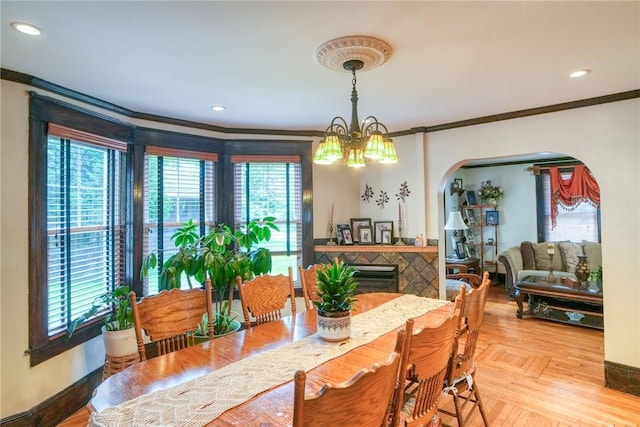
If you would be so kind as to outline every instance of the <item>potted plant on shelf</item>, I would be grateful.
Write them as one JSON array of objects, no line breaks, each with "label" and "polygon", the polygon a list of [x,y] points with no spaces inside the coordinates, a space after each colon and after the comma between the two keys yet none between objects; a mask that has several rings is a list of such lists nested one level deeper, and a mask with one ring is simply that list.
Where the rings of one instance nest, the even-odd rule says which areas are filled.
[{"label": "potted plant on shelf", "polygon": [[[266,248],[254,248],[253,246],[261,242],[270,240],[272,230],[278,231],[274,217],[268,216],[261,219],[252,220],[243,228],[234,232],[224,223],[217,224],[210,232],[202,236],[197,235],[197,225],[191,219],[171,236],[178,252],[171,256],[163,263],[159,278],[159,290],[181,287],[183,277],[185,276],[189,287],[193,287],[195,282],[201,287],[206,278],[210,278],[214,294],[214,328],[216,337],[240,328],[241,324],[235,319],[236,315],[231,312],[233,285],[238,275],[247,281],[256,275],[268,273],[272,268],[272,258],[270,250]],[[156,252],[152,252],[144,258],[141,271],[143,278],[152,269],[157,267],[158,260]]]},{"label": "potted plant on shelf", "polygon": [[317,277],[316,292],[319,298],[313,302],[317,309],[317,333],[323,340],[336,342],[345,340],[350,337],[351,329],[351,311],[357,299],[355,293],[358,283],[354,277],[355,270],[337,259],[333,262],[317,270]]},{"label": "potted plant on shelf", "polygon": [[138,352],[135,332],[133,328],[133,318],[130,305],[129,292],[129,286],[121,286],[105,293],[94,300],[90,309],[79,317],[73,320],[67,329],[66,335],[69,339],[77,328],[86,321],[94,316],[102,309],[113,305],[113,312],[107,315],[104,319],[102,328],[102,332],[105,349],[106,354],[113,357],[120,357],[135,354]]},{"label": "potted plant on shelf", "polygon": [[478,194],[480,198],[482,203],[487,203],[492,205],[496,205],[498,201],[504,197],[504,190],[499,186],[493,184],[491,180],[481,182],[480,190],[478,190]]}]

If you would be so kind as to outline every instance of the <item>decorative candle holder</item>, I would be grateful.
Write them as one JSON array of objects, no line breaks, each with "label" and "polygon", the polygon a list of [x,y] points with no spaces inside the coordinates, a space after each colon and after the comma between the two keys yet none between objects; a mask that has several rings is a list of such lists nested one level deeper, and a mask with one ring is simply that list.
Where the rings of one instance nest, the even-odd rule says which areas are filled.
[{"label": "decorative candle holder", "polygon": [[398,240],[396,243],[397,246],[404,246],[405,244],[402,239],[403,222],[404,221],[400,220],[398,222],[398,231],[399,235]]},{"label": "decorative candle holder", "polygon": [[333,221],[330,221],[329,224],[329,234],[330,232],[329,239],[327,245],[331,246],[336,245],[336,242],[333,241]]},{"label": "decorative candle holder", "polygon": [[549,254],[549,272],[547,278],[547,280],[550,284],[551,283],[555,281],[555,277],[553,273],[553,254]]}]

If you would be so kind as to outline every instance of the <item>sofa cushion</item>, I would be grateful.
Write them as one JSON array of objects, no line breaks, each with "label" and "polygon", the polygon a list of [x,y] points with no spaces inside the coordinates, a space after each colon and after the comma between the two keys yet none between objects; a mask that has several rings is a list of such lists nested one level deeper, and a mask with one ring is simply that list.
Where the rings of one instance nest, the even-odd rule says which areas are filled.
[{"label": "sofa cushion", "polygon": [[536,260],[534,252],[533,243],[529,241],[523,241],[520,246],[520,250],[522,258],[522,268],[527,269],[535,269]]},{"label": "sofa cushion", "polygon": [[[535,269],[540,270],[549,270],[549,261],[548,246],[548,242],[543,242],[541,243],[536,243],[532,244],[534,252],[535,260]],[[558,245],[557,243],[554,243],[554,247],[553,266],[554,271],[570,271],[565,269],[561,255],[559,254]],[[577,257],[576,260],[577,263]]]},{"label": "sofa cushion", "polygon": [[584,254],[587,258],[588,265],[590,270],[593,271],[602,265],[601,243],[597,242],[592,242],[583,240],[582,243]]},{"label": "sofa cushion", "polygon": [[571,272],[575,272],[577,266],[578,260],[578,256],[584,255],[582,244],[578,243],[568,242],[560,242],[558,245],[560,249],[561,256],[562,256],[565,267],[565,271]]}]

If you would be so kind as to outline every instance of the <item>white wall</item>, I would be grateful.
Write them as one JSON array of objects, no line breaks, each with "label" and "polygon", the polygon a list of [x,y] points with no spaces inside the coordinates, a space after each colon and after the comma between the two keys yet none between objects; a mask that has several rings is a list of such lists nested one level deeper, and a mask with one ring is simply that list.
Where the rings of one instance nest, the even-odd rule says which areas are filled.
[{"label": "white wall", "polygon": [[[639,207],[640,179],[639,171],[640,159],[640,100],[634,99],[566,111],[437,132],[428,135],[425,143],[430,161],[425,165],[427,173],[427,186],[440,189],[438,196],[433,193],[428,202],[430,206],[442,206],[444,186],[451,181],[449,177],[465,159],[489,158],[545,151],[564,153],[587,164],[599,183],[602,195],[601,212],[604,286],[605,360],[640,368],[640,286],[638,282],[640,251],[640,211]],[[444,218],[443,209],[429,209],[427,216],[428,236],[443,235]],[[509,209],[509,216],[528,208],[523,206]]]},{"label": "white wall", "polygon": [[[382,210],[375,206],[361,207],[360,196],[366,183],[388,192],[394,199],[401,183],[406,180],[412,193],[406,203],[407,238],[422,232],[428,238],[440,238],[440,254],[444,249],[442,240],[444,221],[443,194],[451,181],[449,175],[468,159],[505,156],[543,151],[561,152],[580,159],[592,169],[602,189],[602,227],[605,313],[605,360],[640,368],[640,293],[638,260],[640,256],[640,221],[639,132],[640,99],[574,110],[439,132],[425,136],[415,135],[395,138],[400,164],[390,166],[371,165],[357,173],[342,167],[314,166],[314,237],[326,237],[330,205],[334,203],[334,222],[346,222],[355,215],[397,220],[397,202]],[[0,206],[0,326],[1,400],[0,417],[6,417],[29,409],[77,381],[102,364],[104,355],[100,337],[66,352],[33,368],[29,368],[29,357],[24,353],[28,346],[28,98],[25,86],[2,80],[1,85]],[[524,205],[508,206],[504,201],[505,220],[523,210],[532,210]]]}]

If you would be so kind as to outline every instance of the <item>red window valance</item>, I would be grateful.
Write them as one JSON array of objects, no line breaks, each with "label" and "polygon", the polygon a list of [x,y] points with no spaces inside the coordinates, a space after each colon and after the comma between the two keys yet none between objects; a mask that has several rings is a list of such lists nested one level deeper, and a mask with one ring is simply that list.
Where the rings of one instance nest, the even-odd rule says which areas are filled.
[{"label": "red window valance", "polygon": [[549,167],[551,198],[550,196],[552,229],[556,226],[556,220],[558,213],[558,203],[570,209],[582,202],[590,203],[596,207],[600,207],[600,192],[598,184],[589,171],[584,165],[578,165],[574,167],[571,177],[563,179],[558,167]]}]

